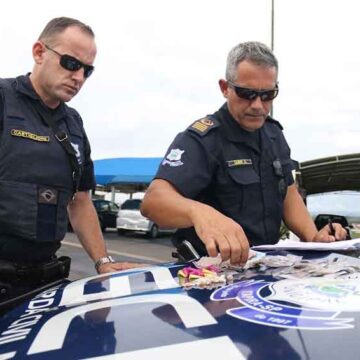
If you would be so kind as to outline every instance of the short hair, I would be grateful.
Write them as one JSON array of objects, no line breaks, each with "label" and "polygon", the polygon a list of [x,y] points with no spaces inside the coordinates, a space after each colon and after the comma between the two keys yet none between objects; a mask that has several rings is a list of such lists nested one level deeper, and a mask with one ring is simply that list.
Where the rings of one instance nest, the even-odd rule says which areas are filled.
[{"label": "short hair", "polygon": [[89,35],[94,38],[95,35],[91,27],[76,19],[65,17],[59,17],[53,19],[49,21],[39,36],[38,40],[50,40],[57,35],[61,33],[69,27],[75,26],[81,29],[85,33]]},{"label": "short hair", "polygon": [[226,80],[234,82],[237,76],[237,67],[240,62],[247,60],[260,66],[275,67],[278,72],[278,61],[269,47],[262,43],[254,41],[250,41],[248,42],[240,43],[231,49],[229,53],[227,58],[226,73]]}]

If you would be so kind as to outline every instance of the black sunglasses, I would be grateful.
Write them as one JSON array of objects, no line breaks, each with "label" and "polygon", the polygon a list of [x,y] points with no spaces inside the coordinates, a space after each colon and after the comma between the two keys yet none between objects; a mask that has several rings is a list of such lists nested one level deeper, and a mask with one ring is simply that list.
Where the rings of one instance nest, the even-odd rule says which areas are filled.
[{"label": "black sunglasses", "polygon": [[61,54],[47,45],[45,44],[44,43],[45,48],[53,52],[59,56],[60,58],[60,65],[65,69],[71,71],[77,71],[81,68],[84,68],[84,77],[87,78],[92,74],[94,70],[94,66],[85,64],[83,63],[79,60],[72,56],[65,54]]},{"label": "black sunglasses", "polygon": [[279,89],[277,84],[274,89],[268,90],[256,90],[248,88],[241,87],[236,85],[229,81],[228,82],[228,83],[234,90],[238,97],[243,99],[250,100],[250,101],[254,100],[258,97],[260,97],[261,101],[270,101],[274,99],[278,95]]}]

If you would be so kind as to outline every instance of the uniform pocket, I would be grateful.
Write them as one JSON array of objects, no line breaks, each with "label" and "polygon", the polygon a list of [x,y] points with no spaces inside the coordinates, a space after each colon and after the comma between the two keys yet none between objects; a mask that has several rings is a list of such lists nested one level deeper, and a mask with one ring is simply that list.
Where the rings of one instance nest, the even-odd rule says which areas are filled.
[{"label": "uniform pocket", "polygon": [[260,177],[255,171],[252,166],[241,166],[241,167],[228,168],[228,173],[231,178],[235,183],[236,193],[236,197],[238,201],[237,207],[240,215],[244,209],[244,207],[248,207],[248,205],[261,200],[258,195],[261,194],[260,185]]},{"label": "uniform pocket", "polygon": [[37,189],[36,185],[32,184],[8,181],[0,180],[0,232],[35,241],[36,239],[37,201]]},{"label": "uniform pocket", "polygon": [[235,218],[241,213],[244,205],[253,194],[257,192],[260,181],[259,176],[251,166],[240,166],[238,167],[227,167],[224,169],[225,173],[217,180],[217,197],[220,204],[220,211],[226,215]]},{"label": "uniform pocket", "polygon": [[251,166],[240,166],[238,167],[228,168],[228,173],[233,180],[237,183],[243,185],[248,185],[255,184],[260,182],[260,178],[259,176]]}]

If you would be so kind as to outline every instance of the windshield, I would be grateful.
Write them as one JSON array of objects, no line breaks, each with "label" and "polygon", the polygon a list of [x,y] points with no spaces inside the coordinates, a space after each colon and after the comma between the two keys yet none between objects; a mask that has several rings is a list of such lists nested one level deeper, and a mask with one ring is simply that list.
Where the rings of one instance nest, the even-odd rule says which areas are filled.
[{"label": "windshield", "polygon": [[139,210],[141,205],[141,200],[127,200],[122,204],[121,209],[130,210]]}]

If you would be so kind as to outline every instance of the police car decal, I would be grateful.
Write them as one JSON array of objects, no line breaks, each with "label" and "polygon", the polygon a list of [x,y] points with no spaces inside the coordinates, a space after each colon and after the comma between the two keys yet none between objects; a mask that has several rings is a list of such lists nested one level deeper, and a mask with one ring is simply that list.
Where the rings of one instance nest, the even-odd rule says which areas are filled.
[{"label": "police car decal", "polygon": [[235,299],[243,306],[227,310],[227,314],[235,318],[264,325],[286,328],[309,329],[314,330],[354,328],[353,318],[337,316],[342,312],[351,311],[360,311],[360,284],[355,280],[332,279],[320,278],[309,278],[302,280],[281,280],[277,282],[257,281],[251,280],[230,285],[215,291],[211,296],[212,301],[219,301]]},{"label": "police car decal", "polygon": [[[0,317],[0,359],[60,360],[67,359],[117,359],[132,360],[155,359],[159,360],[204,358],[208,360],[228,359],[241,360],[249,358],[278,360],[325,359],[353,358],[354,350],[358,345],[360,322],[360,287],[357,283],[358,279],[311,278],[303,279],[285,279],[270,271],[253,271],[243,272],[230,284],[217,289],[197,288],[184,289],[179,283],[177,276],[178,271],[189,265],[165,264],[164,265],[100,275],[62,284],[47,290]],[[337,330],[336,336],[346,340],[347,347],[339,347],[337,342],[329,341],[329,330]]]},{"label": "police car decal", "polygon": [[[15,316],[9,316],[10,321],[0,334],[0,359],[21,359],[25,358],[42,359],[50,357],[54,359],[92,358],[101,359],[118,359],[118,353],[124,354],[124,359],[142,359],[147,358],[168,359],[175,352],[190,356],[195,352],[199,351],[210,359],[212,354],[225,351],[234,359],[245,359],[227,336],[218,336],[210,340],[184,339],[175,336],[168,346],[163,346],[163,339],[153,339],[151,350],[141,342],[142,338],[116,347],[114,322],[106,321],[111,312],[124,315],[130,313],[137,306],[148,307],[159,303],[163,306],[170,306],[176,313],[181,324],[188,329],[218,324],[216,320],[197,300],[193,298],[178,284],[176,274],[180,265],[172,265],[171,269],[165,266],[142,269],[134,269],[109,275],[100,275],[58,286],[41,293],[15,312]],[[131,333],[131,324],[125,321],[122,325],[120,338],[125,337],[121,332]],[[132,313],[134,324],[140,324],[145,314]],[[145,330],[137,328],[137,335]]]},{"label": "police car decal", "polygon": [[162,165],[171,165],[169,166],[175,167],[183,165],[183,163],[181,160],[182,155],[185,151],[186,150],[175,149],[171,149],[169,153],[164,160],[163,159]]}]

